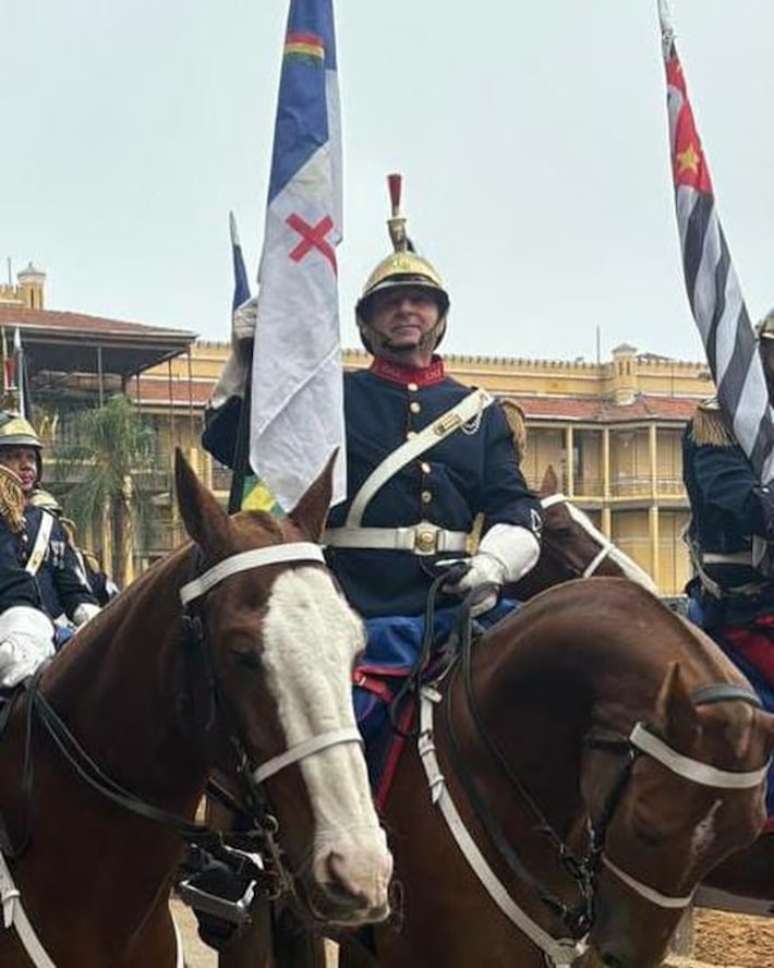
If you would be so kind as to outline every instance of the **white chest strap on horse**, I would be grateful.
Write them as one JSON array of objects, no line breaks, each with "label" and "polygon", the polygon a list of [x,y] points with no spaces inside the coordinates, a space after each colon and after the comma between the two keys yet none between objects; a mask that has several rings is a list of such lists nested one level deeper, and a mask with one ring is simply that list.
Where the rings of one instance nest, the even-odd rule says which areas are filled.
[{"label": "white chest strap on horse", "polygon": [[36,575],[45,558],[49,543],[54,521],[53,515],[46,511],[43,511],[35,540],[24,570],[33,575]]},{"label": "white chest strap on horse", "polygon": [[22,905],[19,891],[16,887],[4,856],[0,853],[0,900],[3,912],[3,925],[5,929],[14,928],[24,949],[35,968],[57,968],[50,958],[40,942],[35,931],[29,921]]},{"label": "white chest strap on horse", "polygon": [[384,484],[409,463],[458,430],[465,432],[466,425],[473,421],[476,428],[484,410],[494,402],[494,398],[484,390],[477,389],[395,450],[371,473],[354,497],[344,526],[325,530],[323,541],[328,546],[409,551],[421,555],[465,552],[469,535],[465,532],[456,532],[442,529],[432,523],[423,521],[416,525],[396,528],[362,527],[361,522],[367,505]]},{"label": "white chest strap on horse", "polygon": [[[44,949],[23,908],[19,891],[16,887],[4,856],[0,852],[0,902],[2,906],[3,925],[5,929],[14,928],[24,949],[34,968],[56,968],[55,964]],[[176,968],[185,968],[184,952],[180,932],[173,918],[173,925],[176,943]]]},{"label": "white chest strap on horse", "polygon": [[420,708],[420,730],[418,740],[418,749],[426,774],[433,804],[439,808],[460,850],[482,885],[502,913],[541,950],[556,968],[570,968],[582,951],[582,944],[577,944],[571,939],[555,939],[518,906],[491,868],[464,824],[450,796],[436,756],[433,734],[433,707],[440,699],[440,695],[433,689],[426,687],[421,691]]}]

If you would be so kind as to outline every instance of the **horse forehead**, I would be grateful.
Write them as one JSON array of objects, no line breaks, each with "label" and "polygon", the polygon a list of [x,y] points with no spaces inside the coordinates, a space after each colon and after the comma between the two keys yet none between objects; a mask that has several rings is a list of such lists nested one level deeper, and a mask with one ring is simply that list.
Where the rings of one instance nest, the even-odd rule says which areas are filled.
[{"label": "horse forehead", "polygon": [[264,644],[281,643],[286,650],[289,641],[298,641],[300,645],[313,641],[315,651],[329,651],[339,646],[349,648],[362,640],[362,623],[336,589],[329,573],[323,569],[312,565],[285,570],[276,577],[269,591],[266,616],[263,625]]}]

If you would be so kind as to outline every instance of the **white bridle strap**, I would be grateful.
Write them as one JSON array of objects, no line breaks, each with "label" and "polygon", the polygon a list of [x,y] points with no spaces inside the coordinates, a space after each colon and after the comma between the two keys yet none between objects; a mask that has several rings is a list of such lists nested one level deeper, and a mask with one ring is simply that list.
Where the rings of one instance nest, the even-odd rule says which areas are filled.
[{"label": "white bridle strap", "polygon": [[585,578],[591,577],[596,571],[599,566],[608,556],[614,547],[613,542],[609,542],[602,547],[598,553],[583,572],[582,577]]},{"label": "white bridle strap", "polygon": [[2,903],[3,927],[7,929],[13,926],[26,953],[35,968],[57,968],[43,947],[22,906],[20,894],[15,885],[4,857],[0,853],[0,899]]},{"label": "white bridle strap", "polygon": [[246,551],[230,556],[209,569],[200,576],[184,585],[180,590],[180,598],[184,606],[204,594],[224,579],[239,572],[263,566],[296,561],[325,562],[321,547],[310,542],[295,542]]},{"label": "white bridle strap", "polygon": [[768,763],[758,770],[747,772],[733,772],[720,769],[685,756],[676,752],[658,737],[651,732],[641,723],[637,723],[633,729],[630,738],[630,743],[661,763],[674,773],[700,785],[731,789],[747,789],[755,787],[762,783],[768,772]]},{"label": "white bridle strap", "polygon": [[285,752],[267,761],[252,772],[253,780],[258,784],[290,765],[311,756],[320,751],[340,744],[355,743],[362,745],[363,741],[360,733],[357,727],[346,727],[337,730],[333,730],[310,738],[292,747]]},{"label": "white bridle strap", "polygon": [[541,498],[541,507],[545,510],[557,504],[565,502],[569,499],[562,493],[557,493]]},{"label": "white bridle strap", "polygon": [[640,882],[615,865],[607,856],[603,855],[602,862],[615,876],[643,898],[657,906],[669,909],[678,909],[686,907],[690,904],[693,898],[693,892],[687,896],[677,897],[665,895]]},{"label": "white bridle strap", "polygon": [[541,499],[541,504],[544,510],[561,503],[566,503],[570,514],[601,546],[599,551],[582,573],[583,578],[591,577],[615,547],[615,544],[595,529],[591,531],[587,526],[587,522],[579,515],[571,501],[562,493],[556,493]]},{"label": "white bridle strap", "polygon": [[440,811],[463,856],[483,887],[500,910],[531,942],[544,952],[550,964],[561,968],[573,965],[579,953],[579,947],[569,938],[555,939],[519,906],[490,866],[467,829],[450,795],[436,755],[433,731],[434,705],[440,701],[440,695],[429,686],[422,689],[420,703],[420,730],[418,738],[418,751],[424,766],[432,802]]}]

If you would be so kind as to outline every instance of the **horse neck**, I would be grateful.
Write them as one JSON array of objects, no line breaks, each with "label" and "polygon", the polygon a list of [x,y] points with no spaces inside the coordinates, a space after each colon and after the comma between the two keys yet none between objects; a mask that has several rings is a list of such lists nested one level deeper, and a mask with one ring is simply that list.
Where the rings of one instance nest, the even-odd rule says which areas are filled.
[{"label": "horse neck", "polygon": [[57,657],[43,679],[42,691],[91,757],[117,782],[152,799],[182,809],[204,782],[207,767],[204,746],[187,728],[178,706],[186,687],[179,588],[190,576],[191,548],[182,548],[149,570],[76,636]]},{"label": "horse neck", "polygon": [[618,579],[599,579],[592,584],[577,582],[560,586],[538,596],[511,620],[496,626],[483,642],[476,660],[475,688],[478,705],[504,753],[540,803],[551,804],[567,822],[580,807],[577,791],[583,738],[595,724],[627,735],[634,721],[651,718],[669,660],[678,656],[694,681],[712,680],[711,674],[701,676],[709,660],[698,639],[648,593],[632,583]]}]

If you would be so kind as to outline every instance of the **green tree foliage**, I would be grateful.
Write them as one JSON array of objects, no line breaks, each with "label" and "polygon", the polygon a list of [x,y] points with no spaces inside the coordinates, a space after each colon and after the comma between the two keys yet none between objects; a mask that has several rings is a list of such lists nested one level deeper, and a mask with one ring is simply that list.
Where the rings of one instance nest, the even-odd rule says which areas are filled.
[{"label": "green tree foliage", "polygon": [[65,500],[68,512],[80,530],[89,524],[98,524],[108,514],[112,533],[113,557],[111,573],[121,588],[126,582],[128,563],[136,536],[142,538],[149,527],[152,508],[149,492],[137,484],[153,469],[155,452],[153,428],[147,419],[143,418],[125,395],[115,395],[100,408],[82,410],[71,423],[71,442],[56,449],[55,456],[58,466],[73,483],[67,492]]}]

